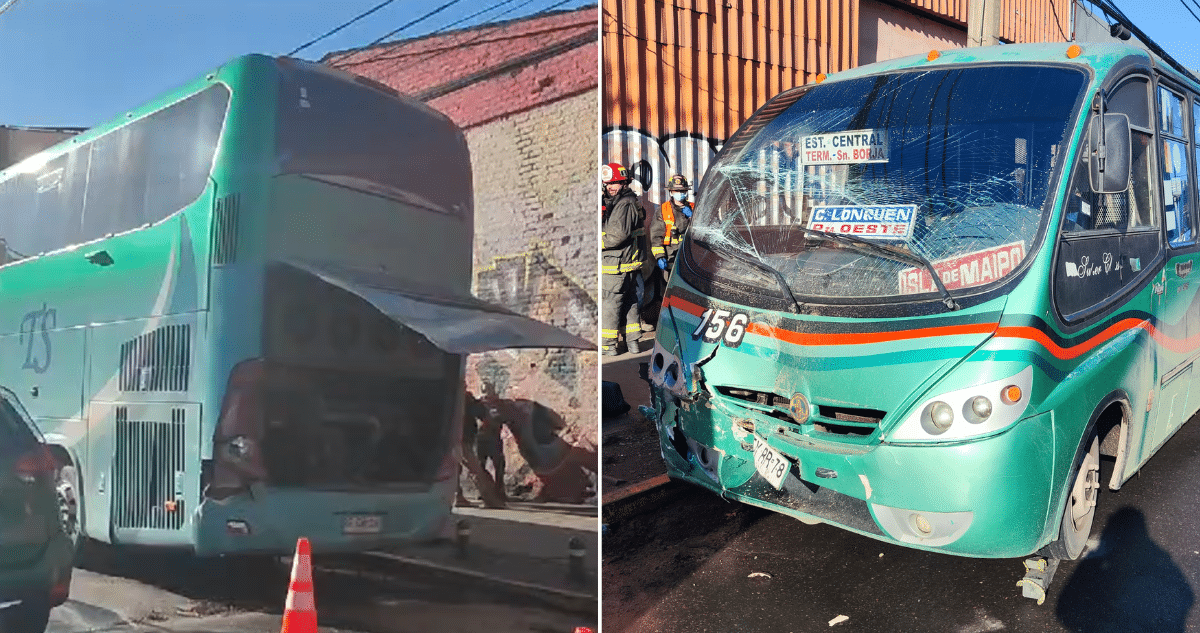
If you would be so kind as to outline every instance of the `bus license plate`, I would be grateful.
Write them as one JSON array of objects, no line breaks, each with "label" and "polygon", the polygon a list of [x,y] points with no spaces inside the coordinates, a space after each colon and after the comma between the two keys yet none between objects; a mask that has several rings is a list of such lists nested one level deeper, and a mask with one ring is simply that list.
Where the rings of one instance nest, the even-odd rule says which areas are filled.
[{"label": "bus license plate", "polygon": [[757,472],[777,489],[782,489],[782,482],[789,472],[791,464],[782,454],[772,448],[761,438],[755,433],[754,438],[754,461]]},{"label": "bus license plate", "polygon": [[375,515],[353,515],[344,517],[343,522],[343,533],[348,534],[377,534],[381,532],[382,524],[382,517]]}]

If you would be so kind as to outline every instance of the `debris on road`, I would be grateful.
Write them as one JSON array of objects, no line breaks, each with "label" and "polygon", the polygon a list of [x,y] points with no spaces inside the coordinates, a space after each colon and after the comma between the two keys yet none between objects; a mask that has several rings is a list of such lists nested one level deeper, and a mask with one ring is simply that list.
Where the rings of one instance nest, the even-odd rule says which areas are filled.
[{"label": "debris on road", "polygon": [[829,626],[831,627],[841,623],[849,620],[850,618],[845,615],[840,615],[829,621]]},{"label": "debris on road", "polygon": [[749,574],[748,578],[762,577],[768,579],[772,578],[771,575],[763,572],[754,572]]}]

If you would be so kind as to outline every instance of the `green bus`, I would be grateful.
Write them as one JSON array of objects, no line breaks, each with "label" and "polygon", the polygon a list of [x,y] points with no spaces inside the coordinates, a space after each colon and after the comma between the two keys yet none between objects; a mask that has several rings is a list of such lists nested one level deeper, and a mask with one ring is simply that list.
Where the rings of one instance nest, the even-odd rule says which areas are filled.
[{"label": "green bus", "polygon": [[1200,301],[1191,276],[1197,258],[1196,173],[1200,84],[1142,49],[1115,43],[1006,45],[931,53],[859,67],[779,94],[757,111],[724,146],[700,186],[694,220],[667,291],[649,368],[661,449],[671,476],[743,502],[904,546],[969,557],[1043,557],[1046,562],[1078,558],[1092,532],[1103,454],[1114,459],[1109,489],[1119,489],[1200,407],[1194,362],[1200,355]]},{"label": "green bus", "polygon": [[62,520],[78,544],[88,538],[110,543],[191,549],[198,555],[290,552],[302,535],[319,551],[355,551],[439,535],[448,527],[459,471],[465,354],[514,347],[571,347],[595,350],[593,343],[471,296],[474,220],[470,157],[463,134],[446,116],[377,82],[296,59],[248,54],[167,95],[0,171],[0,351],[0,383],[19,394],[56,453]]}]

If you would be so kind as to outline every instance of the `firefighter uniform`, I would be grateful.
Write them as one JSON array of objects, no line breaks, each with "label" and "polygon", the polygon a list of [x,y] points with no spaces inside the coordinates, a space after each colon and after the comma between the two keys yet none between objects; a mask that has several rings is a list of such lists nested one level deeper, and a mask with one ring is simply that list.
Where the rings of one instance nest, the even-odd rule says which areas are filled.
[{"label": "firefighter uniform", "polygon": [[[650,230],[651,255],[663,272],[663,280],[668,279],[682,240],[691,222],[692,204],[685,199],[681,201],[669,199],[662,203],[652,218]],[[676,174],[668,182],[667,188],[670,193],[681,192],[685,196],[689,187],[685,177]],[[665,266],[661,260],[665,260]]]},{"label": "firefighter uniform", "polygon": [[622,183],[621,189],[613,196],[606,190],[603,195],[602,272],[601,333],[603,353],[611,355],[620,353],[617,347],[623,331],[629,351],[636,353],[640,351],[638,343],[641,333],[638,317],[638,303],[635,275],[639,275],[643,264],[645,233],[645,215],[635,194],[628,187],[629,180],[626,170],[617,163],[604,165],[602,182],[606,185]]}]

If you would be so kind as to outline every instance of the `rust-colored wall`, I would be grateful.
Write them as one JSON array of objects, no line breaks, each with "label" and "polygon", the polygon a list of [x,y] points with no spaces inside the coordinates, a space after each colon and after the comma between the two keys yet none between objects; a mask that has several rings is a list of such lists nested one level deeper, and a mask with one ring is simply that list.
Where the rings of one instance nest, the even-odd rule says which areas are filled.
[{"label": "rust-colored wall", "polygon": [[[602,82],[603,160],[631,164],[643,159],[650,163],[654,176],[646,201],[656,205],[665,199],[664,181],[673,173],[681,173],[695,184],[723,143],[764,101],[784,90],[810,82],[817,74],[841,71],[871,61],[926,52],[931,41],[952,45],[956,28],[965,43],[968,0],[806,0],[602,0]],[[1015,42],[1064,41],[1069,33],[1070,0],[1004,0],[1001,38]],[[889,12],[907,12],[912,19],[887,18]],[[876,48],[865,50],[863,38],[875,39]],[[870,24],[864,25],[863,10],[871,10]],[[865,34],[863,28],[873,25],[875,30]]]},{"label": "rust-colored wall", "polygon": [[[1054,42],[1067,40],[1069,35],[1071,7],[1071,0],[1002,0],[1000,39],[1013,43]],[[947,19],[966,28],[968,17],[968,0],[894,0],[895,5],[908,5],[917,10]]]},{"label": "rust-colored wall", "polygon": [[710,138],[726,138],[773,94],[811,80],[817,73],[842,70],[856,65],[858,0],[605,0],[602,5],[604,60],[604,126],[634,128],[656,135],[686,130]]},{"label": "rust-colored wall", "polygon": [[966,47],[968,35],[964,29],[946,24],[930,17],[880,0],[861,0],[859,64],[867,64],[912,55],[914,51]]}]

